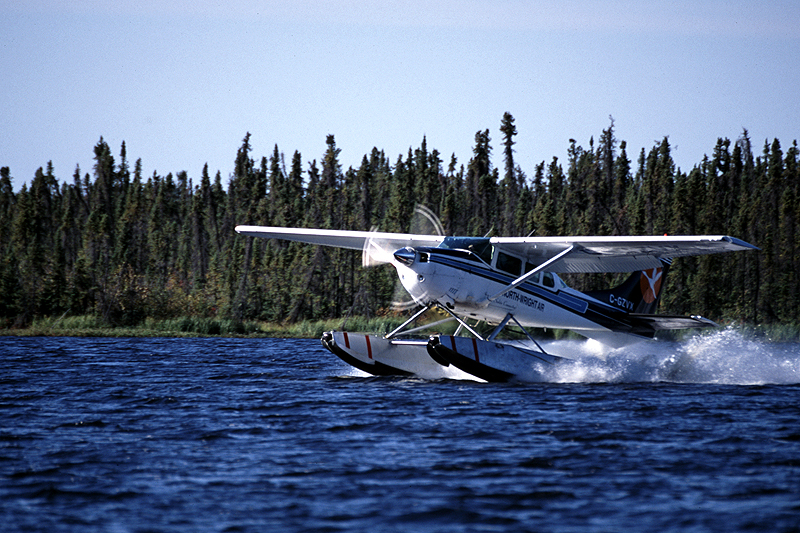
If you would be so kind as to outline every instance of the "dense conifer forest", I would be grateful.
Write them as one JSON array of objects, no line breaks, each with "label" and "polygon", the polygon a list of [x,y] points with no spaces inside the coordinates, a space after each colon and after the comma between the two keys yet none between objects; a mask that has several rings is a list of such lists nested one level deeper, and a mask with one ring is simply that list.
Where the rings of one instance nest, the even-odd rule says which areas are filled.
[{"label": "dense conifer forest", "polygon": [[[754,149],[746,129],[736,141],[720,138],[709,155],[687,172],[675,167],[668,138],[634,155],[615,135],[613,122],[585,147],[570,139],[567,161],[554,159],[523,171],[514,161],[516,126],[507,112],[501,122],[499,144],[493,146],[488,129],[476,133],[471,158],[463,164],[453,155],[447,159],[425,142],[392,160],[375,147],[356,168],[342,169],[334,136],[329,134],[322,159],[307,161],[296,151],[288,162],[276,144],[273,153],[258,160],[252,153],[249,132],[236,153],[231,176],[210,175],[207,166],[198,177],[186,173],[143,176],[141,159],[131,165],[124,141],[116,157],[102,137],[94,147],[94,167],[89,174],[77,167],[71,180],[55,176],[52,163],[41,169],[15,194],[10,168],[0,168],[0,327],[23,327],[36,317],[94,314],[110,325],[137,325],[146,319],[186,316],[279,322],[389,313],[396,276],[390,266],[363,269],[359,252],[242,237],[234,232],[235,225],[246,224],[408,232],[416,204],[425,205],[439,216],[447,234],[520,236],[575,235],[729,234],[759,246],[762,250],[676,260],[668,278],[660,313],[701,314],[716,320],[761,324],[797,324],[800,317],[800,257],[798,217],[800,210],[800,173],[796,141],[784,151],[777,139]],[[579,290],[611,282],[609,275],[567,280]]]}]

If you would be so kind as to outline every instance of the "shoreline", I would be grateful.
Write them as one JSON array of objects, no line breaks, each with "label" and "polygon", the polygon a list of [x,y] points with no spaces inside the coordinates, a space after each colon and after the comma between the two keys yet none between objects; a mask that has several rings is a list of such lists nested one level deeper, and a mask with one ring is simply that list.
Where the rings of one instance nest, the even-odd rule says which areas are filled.
[{"label": "shoreline", "polygon": [[[0,336],[33,337],[60,337],[155,338],[159,337],[172,338],[296,338],[319,339],[324,331],[337,330],[368,332],[379,334],[390,332],[404,321],[404,317],[390,316],[368,318],[358,317],[299,322],[292,324],[186,317],[158,320],[148,318],[139,325],[115,326],[104,324],[100,318],[92,315],[71,317],[47,317],[35,319],[30,326],[23,328],[0,328]],[[656,336],[657,340],[682,340],[695,335],[706,335],[728,329],[736,330],[745,338],[771,342],[800,342],[800,325],[785,324],[755,325],[736,323],[722,323],[719,328],[691,330],[660,331]],[[548,339],[583,338],[575,333],[564,330],[535,330],[535,337]],[[453,332],[446,327],[438,332],[449,334]]]},{"label": "shoreline", "polygon": [[90,315],[62,318],[48,317],[36,318],[30,326],[22,328],[0,328],[0,336],[35,337],[98,337],[121,338],[125,337],[218,338],[320,338],[324,331],[342,329],[344,325],[350,330],[373,331],[377,333],[387,333],[402,323],[404,319],[400,317],[383,317],[373,318],[357,317],[312,321],[304,321],[292,324],[281,324],[265,322],[186,317],[158,320],[148,318],[138,325],[116,326],[106,324],[98,317]]}]

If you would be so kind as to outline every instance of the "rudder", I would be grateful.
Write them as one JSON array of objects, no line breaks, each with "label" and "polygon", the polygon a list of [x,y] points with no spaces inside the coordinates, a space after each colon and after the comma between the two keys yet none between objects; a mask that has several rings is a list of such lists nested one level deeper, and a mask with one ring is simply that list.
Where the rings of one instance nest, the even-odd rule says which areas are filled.
[{"label": "rudder", "polygon": [[632,273],[623,283],[613,289],[586,292],[590,296],[629,313],[644,314],[654,314],[660,300],[661,291],[672,260],[661,258],[662,267]]}]

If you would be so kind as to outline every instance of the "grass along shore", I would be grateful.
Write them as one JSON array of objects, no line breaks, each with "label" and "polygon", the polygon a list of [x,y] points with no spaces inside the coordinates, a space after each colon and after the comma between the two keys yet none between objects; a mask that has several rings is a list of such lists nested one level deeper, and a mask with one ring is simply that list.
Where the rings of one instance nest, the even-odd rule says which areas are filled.
[{"label": "grass along shore", "polygon": [[87,337],[264,337],[287,338],[319,338],[324,331],[342,329],[343,325],[350,331],[364,331],[380,333],[387,333],[401,324],[405,319],[401,317],[384,317],[376,318],[352,317],[345,323],[344,319],[313,321],[304,321],[292,324],[283,324],[253,321],[240,321],[214,318],[184,317],[169,319],[158,319],[147,318],[141,324],[133,326],[115,326],[107,324],[100,317],[92,315],[82,315],[63,317],[43,317],[34,319],[30,326],[22,328],[0,328],[0,336],[64,336]]},{"label": "grass along shore", "polygon": [[[357,316],[346,318],[312,321],[303,321],[291,324],[194,317],[184,317],[169,319],[146,319],[141,324],[134,326],[115,326],[105,323],[99,316],[90,315],[35,318],[30,326],[23,328],[0,327],[0,336],[58,336],[81,337],[225,337],[320,338],[324,331],[341,330],[386,334],[398,327],[406,318],[401,316],[386,316],[369,318]],[[745,324],[726,324],[721,326],[735,329],[747,338],[776,342],[800,342],[800,325],[794,324],[751,325]],[[664,340],[680,340],[699,334],[713,334],[722,328],[709,328],[702,330],[680,330],[659,332],[657,338]],[[536,330],[530,332],[537,338],[583,338],[574,333],[562,330]],[[457,325],[451,323],[436,327],[437,332],[452,334]],[[489,329],[480,327],[481,333],[488,333]]]}]

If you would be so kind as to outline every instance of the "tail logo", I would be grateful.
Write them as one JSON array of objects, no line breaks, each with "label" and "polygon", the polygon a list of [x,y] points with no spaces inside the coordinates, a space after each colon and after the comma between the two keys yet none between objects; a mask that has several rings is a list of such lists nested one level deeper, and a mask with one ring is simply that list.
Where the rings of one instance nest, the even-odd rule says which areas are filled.
[{"label": "tail logo", "polygon": [[654,302],[658,297],[660,291],[662,280],[662,268],[657,268],[644,271],[641,273],[640,284],[643,300],[649,304]]}]

